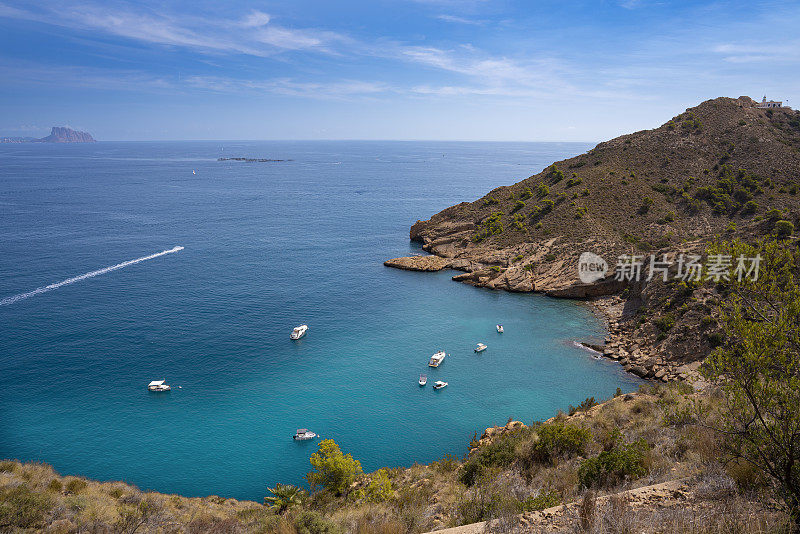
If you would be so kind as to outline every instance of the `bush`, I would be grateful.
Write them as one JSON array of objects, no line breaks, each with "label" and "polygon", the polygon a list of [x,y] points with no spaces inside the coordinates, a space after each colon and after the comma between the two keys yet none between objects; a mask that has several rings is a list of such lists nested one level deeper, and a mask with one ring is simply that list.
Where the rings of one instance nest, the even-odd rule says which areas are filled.
[{"label": "bush", "polygon": [[469,458],[465,464],[459,476],[459,480],[467,486],[472,486],[481,476],[485,468],[505,467],[511,464],[516,458],[515,444],[511,439],[501,439],[481,448]]},{"label": "bush", "polygon": [[569,188],[582,183],[582,178],[573,173],[573,177],[568,180],[566,186],[567,187]]},{"label": "bush", "polygon": [[644,197],[642,201],[642,203],[638,211],[641,214],[647,214],[654,203],[654,200],[650,197]]},{"label": "bush", "polygon": [[47,515],[54,505],[52,497],[46,494],[40,494],[33,491],[25,484],[21,484],[15,487],[0,489],[0,528],[12,527],[25,528],[36,528],[42,525]]},{"label": "bush", "polygon": [[672,313],[668,313],[654,320],[653,322],[657,328],[663,332],[666,332],[670,330],[674,327],[676,320]]},{"label": "bush", "polygon": [[521,200],[516,200],[512,209],[512,213],[516,212],[525,207],[525,202]]},{"label": "bush", "polygon": [[58,493],[62,492],[63,488],[63,485],[59,479],[54,479],[48,484],[47,488],[49,492],[50,491],[54,493]]},{"label": "bush", "polygon": [[610,450],[604,451],[597,456],[584,460],[578,469],[579,485],[584,488],[614,486],[628,479],[640,478],[648,473],[647,462],[647,454],[649,447],[643,439],[627,443],[621,443],[622,439],[619,431],[615,430],[613,440],[614,444]]},{"label": "bush", "polygon": [[791,235],[794,231],[794,226],[792,222],[785,220],[778,220],[775,224],[774,233],[780,238],[785,238]]},{"label": "bush", "polygon": [[545,183],[541,182],[537,185],[537,189],[536,191],[537,197],[542,198],[548,195],[549,193],[549,189],[548,187]]},{"label": "bush", "polygon": [[499,204],[499,200],[498,200],[494,197],[492,196],[485,199],[483,204],[486,205],[494,205]]},{"label": "bush", "polygon": [[744,215],[748,215],[756,212],[758,205],[755,201],[751,200],[747,202],[746,202],[742,209],[741,214]]},{"label": "bush", "polygon": [[356,460],[350,454],[344,455],[338,446],[332,439],[327,439],[320,442],[318,451],[311,455],[310,462],[316,470],[307,474],[307,478],[312,487],[321,486],[335,494],[339,495],[347,491],[351,484],[363,473],[360,462]]},{"label": "bush", "polygon": [[69,480],[65,486],[66,492],[73,494],[77,494],[83,491],[88,485],[86,481],[78,478],[74,478]]},{"label": "bush", "polygon": [[559,458],[585,454],[586,447],[592,436],[588,429],[572,424],[556,421],[551,423],[543,425],[537,429],[538,440],[532,444],[527,456],[530,461],[541,463],[547,462],[552,463]]},{"label": "bush", "polygon": [[382,468],[372,474],[370,481],[365,490],[365,496],[367,501],[375,503],[383,502],[389,499],[393,496],[393,490],[391,481],[386,468]]},{"label": "bush", "polygon": [[342,534],[342,529],[335,523],[327,519],[318,512],[308,510],[300,513],[295,519],[295,527],[298,534]]},{"label": "bush", "polygon": [[773,221],[777,221],[782,218],[783,215],[780,209],[776,209],[775,208],[768,210],[765,215],[768,220]]},{"label": "bush", "polygon": [[522,509],[525,511],[535,511],[553,507],[561,504],[561,499],[558,492],[552,490],[547,492],[542,491],[535,497],[529,497],[524,501],[522,503]]},{"label": "bush", "polygon": [[522,200],[526,200],[530,199],[533,195],[533,194],[530,188],[525,188],[523,192],[521,193],[520,198]]},{"label": "bush", "polygon": [[552,164],[548,169],[546,177],[553,183],[556,183],[560,181],[564,178],[564,173],[556,166],[558,165]]}]

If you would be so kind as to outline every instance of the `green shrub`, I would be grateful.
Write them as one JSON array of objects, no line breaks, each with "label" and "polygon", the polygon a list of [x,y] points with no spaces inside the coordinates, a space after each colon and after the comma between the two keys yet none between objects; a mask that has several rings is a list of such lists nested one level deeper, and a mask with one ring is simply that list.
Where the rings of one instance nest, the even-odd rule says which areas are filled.
[{"label": "green shrub", "polygon": [[12,472],[15,470],[16,464],[15,462],[6,460],[7,461],[1,461],[0,464],[0,472]]},{"label": "green shrub", "polygon": [[538,439],[531,445],[527,455],[529,461],[540,463],[552,463],[559,458],[585,454],[586,447],[592,436],[588,429],[572,424],[556,421],[540,426],[536,431]]},{"label": "green shrub", "polygon": [[642,203],[638,211],[641,214],[647,214],[654,203],[654,200],[650,197],[644,197],[642,201]]},{"label": "green shrub", "polygon": [[647,454],[649,447],[643,439],[632,442],[622,442],[622,436],[616,429],[612,438],[613,444],[612,449],[602,452],[596,456],[582,461],[578,471],[579,485],[585,488],[614,486],[628,479],[640,478],[648,473]]},{"label": "green shrub", "polygon": [[542,212],[546,213],[551,211],[555,205],[555,202],[549,199],[546,199],[542,201]]},{"label": "green shrub", "polygon": [[774,232],[778,238],[785,238],[791,235],[794,231],[794,226],[792,222],[785,220],[778,220],[775,224]]},{"label": "green shrub", "polygon": [[547,492],[542,491],[535,497],[530,496],[526,500],[522,502],[522,507],[523,511],[535,511],[553,507],[561,504],[561,499],[559,493],[552,490]]},{"label": "green shrub", "polygon": [[525,207],[525,202],[521,200],[516,200],[512,209],[512,213],[516,212]]},{"label": "green shrub", "polygon": [[86,481],[82,479],[76,478],[72,478],[66,483],[65,488],[68,493],[74,494],[78,494],[82,492],[88,485]]},{"label": "green shrub", "polygon": [[502,271],[501,267],[497,266],[491,266],[490,269],[495,272],[498,273],[502,272]]},{"label": "green shrub", "polygon": [[773,221],[777,221],[781,219],[783,215],[781,210],[773,208],[773,209],[768,210],[765,215],[768,220]]},{"label": "green shrub", "polygon": [[546,176],[552,183],[556,183],[560,181],[564,178],[564,173],[558,168],[556,164],[552,164],[548,169]]},{"label": "green shrub", "polygon": [[566,186],[567,187],[569,188],[582,183],[582,178],[577,176],[573,172],[573,177],[568,180]]},{"label": "green shrub", "polygon": [[520,255],[515,256],[512,261],[516,263],[517,262],[523,259],[524,256],[522,254],[518,254]]},{"label": "green shrub", "polygon": [[522,200],[526,200],[530,199],[533,195],[533,194],[530,188],[525,188],[523,192],[521,193],[520,198]]},{"label": "green shrub", "polygon": [[472,486],[480,477],[486,468],[492,468],[505,467],[511,464],[516,458],[515,445],[512,439],[505,438],[496,441],[481,448],[468,459],[465,463],[459,475],[459,480],[467,486]]},{"label": "green shrub", "polygon": [[51,496],[34,492],[26,484],[21,484],[15,487],[6,487],[0,490],[0,529],[11,527],[8,532],[15,531],[15,527],[24,529],[41,527],[47,515],[54,505],[54,501]]},{"label": "green shrub", "polygon": [[544,256],[544,260],[550,262],[555,261],[556,257],[557,256],[553,253],[549,253]]},{"label": "green shrub", "polygon": [[667,222],[672,222],[675,220],[675,216],[676,216],[674,211],[669,211],[664,217],[664,221]]},{"label": "green shrub", "polygon": [[670,330],[674,327],[676,321],[675,316],[671,313],[667,313],[653,321],[656,327],[663,332],[666,332]]},{"label": "green shrub", "polygon": [[300,513],[295,519],[295,527],[298,534],[342,534],[343,530],[335,523],[329,520],[319,513],[311,510],[307,510]]},{"label": "green shrub", "polygon": [[331,439],[327,439],[320,442],[318,451],[311,455],[310,462],[315,470],[307,474],[307,479],[312,487],[321,486],[335,494],[343,494],[350,486],[362,473],[361,463],[349,454],[343,454],[338,445]]},{"label": "green shrub", "polygon": [[486,205],[494,205],[499,204],[499,200],[498,200],[494,197],[492,196],[485,199],[483,204]]},{"label": "green shrub", "polygon": [[365,490],[365,496],[367,501],[375,503],[382,502],[390,499],[394,493],[393,490],[391,481],[386,468],[382,468],[372,474],[370,481]]},{"label": "green shrub", "polygon": [[545,183],[541,182],[537,185],[537,189],[536,191],[537,197],[542,198],[548,195],[549,193],[549,189],[548,187]]},{"label": "green shrub", "polygon": [[48,484],[47,488],[49,492],[50,491],[54,493],[61,493],[63,489],[63,485],[61,481],[58,479],[54,479]]}]

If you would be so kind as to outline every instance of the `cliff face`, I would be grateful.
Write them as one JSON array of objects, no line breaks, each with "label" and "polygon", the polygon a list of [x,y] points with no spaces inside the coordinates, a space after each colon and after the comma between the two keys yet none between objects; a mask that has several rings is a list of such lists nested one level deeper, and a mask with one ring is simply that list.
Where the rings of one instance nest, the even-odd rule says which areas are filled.
[{"label": "cliff face", "polygon": [[80,143],[95,142],[95,140],[88,132],[76,131],[66,127],[52,127],[50,135],[39,140],[40,142],[63,143]]},{"label": "cliff face", "polygon": [[465,271],[454,279],[481,286],[519,291],[543,291],[559,297],[590,297],[619,291],[619,286],[606,280],[592,285],[581,284],[577,275],[578,256],[587,250],[603,256],[613,271],[618,254],[671,252],[701,243],[716,234],[753,235],[771,232],[775,222],[764,216],[769,209],[781,209],[781,217],[797,224],[800,213],[800,113],[789,109],[759,110],[749,97],[713,99],[689,109],[657,128],[626,135],[601,143],[585,154],[559,161],[538,174],[511,185],[496,188],[477,201],[460,203],[412,226],[410,239],[423,243],[423,249],[448,260],[446,266]]},{"label": "cliff face", "polygon": [[91,143],[97,141],[87,132],[73,130],[67,127],[52,127],[50,135],[42,138],[22,137],[0,137],[0,143],[37,143],[41,142],[46,143]]}]

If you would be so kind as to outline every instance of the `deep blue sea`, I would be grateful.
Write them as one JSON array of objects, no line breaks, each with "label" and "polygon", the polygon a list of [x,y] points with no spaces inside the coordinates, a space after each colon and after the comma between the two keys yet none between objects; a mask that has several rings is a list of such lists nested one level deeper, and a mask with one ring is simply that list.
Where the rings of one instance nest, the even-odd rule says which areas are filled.
[{"label": "deep blue sea", "polygon": [[[586,151],[590,145],[568,143],[310,142],[191,142],[0,145],[0,299],[178,246],[186,249],[132,265],[0,306],[0,458],[47,461],[64,474],[123,480],[147,489],[197,496],[212,494],[260,500],[274,482],[301,483],[317,442],[293,442],[294,429],[307,426],[361,460],[365,470],[437,460],[446,454],[463,455],[473,433],[512,417],[528,422],[549,417],[588,396],[609,397],[618,386],[632,391],[639,383],[610,361],[598,361],[571,342],[605,335],[600,321],[581,303],[476,288],[450,281],[453,272],[417,273],[384,268],[383,260],[420,251],[408,238],[410,225],[458,202],[474,200],[496,186],[510,184],[543,169],[549,162]],[[174,389],[167,394],[148,393],[147,382],[165,377]],[[292,159],[281,163],[219,162],[218,157]],[[427,368],[429,355],[441,348],[450,354],[439,369]],[[288,338],[292,327],[310,324],[309,334],[297,343]],[[430,386],[438,378],[450,386],[435,393]],[[430,375],[427,388],[417,386],[419,373]],[[478,341],[490,347],[481,355],[471,351]],[[505,324],[505,334],[496,334],[495,323]]]}]

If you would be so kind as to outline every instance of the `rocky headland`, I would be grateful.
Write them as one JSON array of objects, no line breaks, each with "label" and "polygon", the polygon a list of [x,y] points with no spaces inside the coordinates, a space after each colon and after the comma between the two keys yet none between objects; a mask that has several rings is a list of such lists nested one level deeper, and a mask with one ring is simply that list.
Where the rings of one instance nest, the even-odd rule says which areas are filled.
[{"label": "rocky headland", "polygon": [[[492,289],[543,293],[553,297],[589,300],[609,321],[609,337],[600,351],[639,376],[665,381],[696,377],[696,369],[717,342],[717,322],[711,310],[722,298],[713,285],[680,285],[660,280],[618,281],[615,270],[619,255],[636,255],[648,262],[651,256],[701,254],[717,239],[751,239],[780,231],[791,235],[800,222],[800,197],[795,177],[800,176],[800,112],[786,108],[762,109],[749,97],[712,99],[687,110],[657,128],[624,135],[597,145],[586,153],[554,163],[541,172],[512,185],[495,188],[480,199],[453,206],[411,226],[410,238],[432,255],[390,259],[385,265],[410,270],[458,269],[452,280]],[[608,263],[608,273],[592,283],[584,283],[578,277],[578,260],[583,252],[594,252]]]}]

